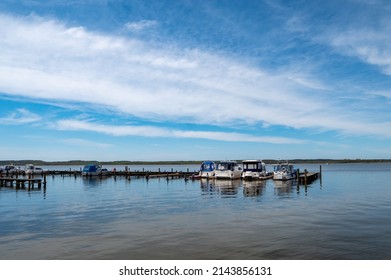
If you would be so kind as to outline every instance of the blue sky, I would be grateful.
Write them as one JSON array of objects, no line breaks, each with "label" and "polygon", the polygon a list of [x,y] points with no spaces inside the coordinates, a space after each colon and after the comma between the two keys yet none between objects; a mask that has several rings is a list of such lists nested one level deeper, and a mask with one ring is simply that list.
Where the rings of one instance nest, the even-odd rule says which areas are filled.
[{"label": "blue sky", "polygon": [[178,160],[283,158],[391,158],[391,17],[391,3],[385,0],[299,1],[268,0],[142,1],[88,0],[74,1],[3,0],[0,4],[0,159],[85,160]]}]

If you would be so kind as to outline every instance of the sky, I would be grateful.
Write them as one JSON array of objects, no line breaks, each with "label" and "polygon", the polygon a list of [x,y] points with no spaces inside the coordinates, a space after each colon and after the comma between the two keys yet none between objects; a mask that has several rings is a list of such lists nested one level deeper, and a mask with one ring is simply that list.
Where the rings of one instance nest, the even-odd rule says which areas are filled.
[{"label": "sky", "polygon": [[389,0],[291,0],[80,0],[20,0],[1,0],[0,6],[0,160],[14,160],[31,159],[51,161],[68,160],[130,161],[179,160],[275,159],[391,159],[391,4]]}]

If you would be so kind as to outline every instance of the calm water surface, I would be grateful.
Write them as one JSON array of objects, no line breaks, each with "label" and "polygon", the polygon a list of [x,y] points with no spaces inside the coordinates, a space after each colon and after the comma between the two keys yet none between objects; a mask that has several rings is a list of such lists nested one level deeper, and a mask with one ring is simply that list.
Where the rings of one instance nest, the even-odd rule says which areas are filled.
[{"label": "calm water surface", "polygon": [[[264,182],[220,181],[195,181],[156,179],[133,178],[129,181],[122,178],[88,179],[56,176],[48,178],[47,189],[34,190],[7,188],[0,188],[0,259],[304,259],[391,259],[391,164],[331,164],[322,166],[323,172],[322,180],[317,180],[307,187],[297,186],[295,182],[279,183],[269,180]],[[199,166],[182,166],[168,167],[161,166],[161,170],[187,170],[195,170]],[[299,165],[300,169],[319,171],[319,165]],[[64,170],[70,167],[47,167],[51,169]],[[160,168],[145,166],[149,170]],[[130,169],[143,170],[142,166]]]}]

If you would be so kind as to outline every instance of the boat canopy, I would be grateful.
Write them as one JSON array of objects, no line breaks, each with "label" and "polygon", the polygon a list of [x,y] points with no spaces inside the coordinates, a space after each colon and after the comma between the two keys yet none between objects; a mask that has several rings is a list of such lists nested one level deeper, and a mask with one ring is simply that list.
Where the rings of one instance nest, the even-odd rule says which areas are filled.
[{"label": "boat canopy", "polygon": [[83,172],[97,172],[100,167],[99,165],[86,165],[85,167],[84,165]]},{"label": "boat canopy", "polygon": [[293,165],[291,164],[278,164],[274,166],[274,171],[276,172],[280,171],[284,172],[288,171],[286,172],[291,172],[295,171],[293,169]]},{"label": "boat canopy", "polygon": [[250,160],[246,161],[242,161],[243,167],[243,171],[249,171],[258,172],[265,171],[266,169],[266,165],[260,160]]},{"label": "boat canopy", "polygon": [[221,170],[219,171],[225,170],[229,170],[233,171],[235,166],[237,166],[237,163],[235,162],[220,162],[217,166],[217,170]]},{"label": "boat canopy", "polygon": [[211,171],[215,170],[215,163],[211,161],[206,161],[202,163],[201,166],[200,170],[203,171]]}]

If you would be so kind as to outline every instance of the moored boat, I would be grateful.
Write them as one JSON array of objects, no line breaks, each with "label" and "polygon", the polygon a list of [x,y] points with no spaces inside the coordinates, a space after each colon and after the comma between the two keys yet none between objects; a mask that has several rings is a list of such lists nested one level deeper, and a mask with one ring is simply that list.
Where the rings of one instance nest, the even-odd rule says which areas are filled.
[{"label": "moored boat", "polygon": [[216,165],[213,161],[206,161],[202,162],[199,173],[199,176],[202,178],[213,178],[215,177],[215,173]]},{"label": "moored boat", "polygon": [[242,172],[242,167],[235,161],[223,161],[219,163],[218,162],[215,172],[215,178],[218,179],[237,179],[241,178]]},{"label": "moored boat", "polygon": [[0,173],[11,174],[16,174],[21,172],[19,171],[21,171],[19,167],[16,167],[12,164],[8,165],[6,165],[2,168],[0,168]]},{"label": "moored boat", "polygon": [[283,181],[295,179],[297,176],[297,169],[294,168],[293,164],[291,164],[287,162],[282,162],[284,163],[279,163],[274,165],[274,169],[273,180],[279,180]]},{"label": "moored boat", "polygon": [[25,174],[42,174],[47,172],[49,170],[44,169],[40,167],[37,167],[32,164],[27,164],[25,167],[25,171],[24,169]]},{"label": "moored boat", "polygon": [[108,169],[104,168],[103,169],[101,165],[93,164],[89,164],[91,165],[85,165],[82,171],[82,175],[85,176],[102,176],[109,175],[110,173],[110,171]]},{"label": "moored boat", "polygon": [[266,164],[261,160],[245,160],[243,161],[242,162],[243,166],[243,170],[242,177],[244,180],[255,180],[272,178],[272,173],[266,171]]}]

